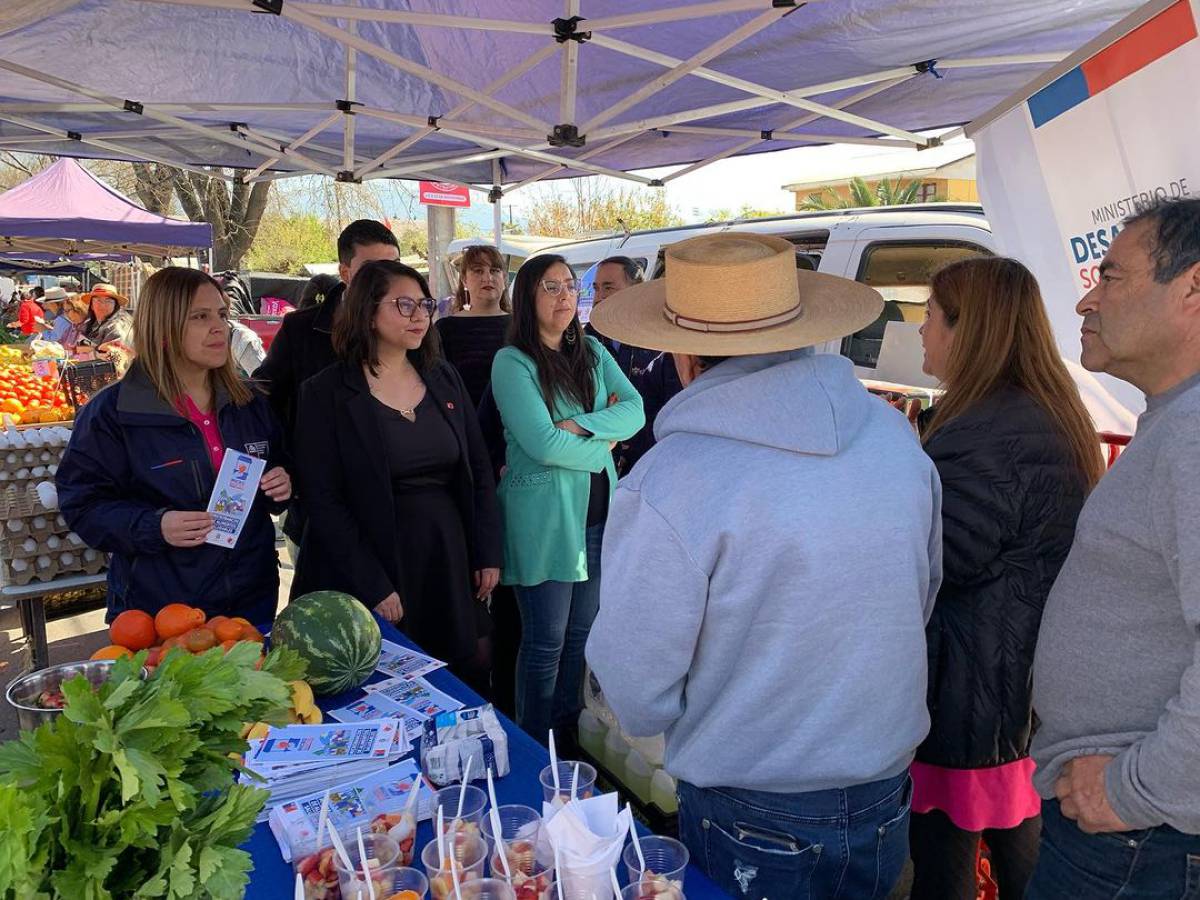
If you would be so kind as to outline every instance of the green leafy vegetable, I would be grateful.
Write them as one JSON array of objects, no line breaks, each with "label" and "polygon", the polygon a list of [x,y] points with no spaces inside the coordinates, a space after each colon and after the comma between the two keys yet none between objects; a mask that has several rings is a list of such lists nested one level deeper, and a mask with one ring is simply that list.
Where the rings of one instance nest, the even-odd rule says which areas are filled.
[{"label": "green leafy vegetable", "polygon": [[82,676],[64,683],[65,710],[51,722],[0,746],[0,820],[5,832],[0,844],[0,898],[26,900],[233,900],[242,896],[249,879],[250,857],[238,847],[249,837],[268,793],[233,779],[241,765],[230,756],[246,749],[239,735],[243,722],[284,722],[291,702],[289,681],[304,677],[304,662],[287,648],[273,649],[261,666],[258,644],[239,643],[223,654],[219,647],[198,656],[172,650],[148,679],[140,677],[146,653],[115,661],[110,679],[95,690]]}]

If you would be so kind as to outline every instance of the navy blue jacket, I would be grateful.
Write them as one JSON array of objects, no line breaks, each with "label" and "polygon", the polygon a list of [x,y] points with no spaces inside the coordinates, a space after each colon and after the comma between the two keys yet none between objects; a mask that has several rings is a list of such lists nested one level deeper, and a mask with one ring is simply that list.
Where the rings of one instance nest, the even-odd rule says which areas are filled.
[{"label": "navy blue jacket", "polygon": [[[56,476],[60,510],[70,526],[90,546],[112,554],[108,578],[108,621],[125,609],[138,608],[153,614],[170,602],[180,602],[203,609],[209,615],[243,616],[257,625],[273,621],[278,592],[278,561],[271,513],[282,510],[259,491],[237,544],[232,550],[206,545],[189,549],[168,546],[161,533],[161,518],[167,511],[202,511],[206,509],[216,476],[199,429],[159,397],[136,361],[122,380],[97,394],[81,411]],[[219,429],[226,447],[267,457],[267,469],[282,463],[282,432],[265,397],[256,394],[249,404],[239,408],[220,390],[216,398]]]}]

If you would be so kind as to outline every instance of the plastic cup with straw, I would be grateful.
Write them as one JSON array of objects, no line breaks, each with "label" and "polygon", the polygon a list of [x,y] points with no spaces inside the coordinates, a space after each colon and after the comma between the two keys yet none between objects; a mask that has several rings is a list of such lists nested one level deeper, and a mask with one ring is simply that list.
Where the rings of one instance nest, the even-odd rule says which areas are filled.
[{"label": "plastic cup with straw", "polygon": [[556,797],[561,794],[561,789],[554,733],[552,728],[549,733],[548,744],[550,759],[550,765]]},{"label": "plastic cup with straw", "polygon": [[457,869],[455,855],[451,854],[449,861],[451,877],[456,900],[462,900],[460,882]]},{"label": "plastic cup with straw", "polygon": [[638,837],[637,830],[631,806],[628,802],[626,808],[629,813],[631,823],[630,826],[630,831],[634,848],[640,865],[640,871],[645,872],[646,868],[645,857]]},{"label": "plastic cup with straw", "polygon": [[305,900],[305,895],[303,881],[303,876],[297,871],[295,881],[294,900]]},{"label": "plastic cup with straw", "polygon": [[573,769],[571,791],[571,800],[573,801],[577,799],[577,794],[579,782],[580,764],[577,760]]},{"label": "plastic cup with straw", "polygon": [[438,852],[439,866],[439,870],[446,868],[445,867],[444,824],[444,809],[439,806],[437,817],[437,830],[436,839]]},{"label": "plastic cup with straw", "polygon": [[369,900],[376,900],[375,892],[368,861],[368,857],[365,848],[361,827],[356,828],[357,841],[363,875],[368,888]]}]

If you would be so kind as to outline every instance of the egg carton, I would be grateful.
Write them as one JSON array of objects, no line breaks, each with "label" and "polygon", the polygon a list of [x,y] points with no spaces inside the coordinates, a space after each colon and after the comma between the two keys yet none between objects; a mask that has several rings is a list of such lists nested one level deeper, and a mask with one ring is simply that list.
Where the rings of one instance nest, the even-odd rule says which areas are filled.
[{"label": "egg carton", "polygon": [[87,548],[82,539],[72,531],[61,534],[57,533],[39,539],[31,535],[24,538],[5,538],[0,541],[0,558],[11,560],[35,558],[42,555],[62,554],[67,552],[80,553]]},{"label": "egg carton", "polygon": [[29,450],[48,450],[61,452],[69,442],[71,434],[71,423],[56,423],[56,424],[25,428],[6,428],[0,431],[0,458],[7,462],[11,453],[22,457]]},{"label": "egg carton", "polygon": [[71,530],[60,513],[41,510],[36,510],[32,513],[28,513],[18,516],[11,516],[4,522],[3,531],[5,540],[23,542],[27,537],[41,541],[53,535],[65,536]]},{"label": "egg carton", "polygon": [[40,446],[21,449],[10,449],[6,452],[0,450],[0,472],[14,473],[22,469],[31,469],[40,465],[44,466],[61,461],[65,447],[54,447]]},{"label": "egg carton", "polygon": [[[57,492],[51,479],[43,479],[37,482],[32,481],[16,484],[0,485],[0,519],[12,520],[18,518],[45,516],[57,517]],[[7,536],[10,532],[0,525],[0,538]],[[13,529],[12,534],[24,533],[25,529],[20,527]]]},{"label": "egg carton", "polygon": [[66,553],[55,555],[41,555],[31,559],[0,560],[0,577],[5,585],[24,586],[34,582],[46,583],[61,577],[80,574],[98,574],[107,567],[107,557],[95,550],[87,549],[80,553]]}]

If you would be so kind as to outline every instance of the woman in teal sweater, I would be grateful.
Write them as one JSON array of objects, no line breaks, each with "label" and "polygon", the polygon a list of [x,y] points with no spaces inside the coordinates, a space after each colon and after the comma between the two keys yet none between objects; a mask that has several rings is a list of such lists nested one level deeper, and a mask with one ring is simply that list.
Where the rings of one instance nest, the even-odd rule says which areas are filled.
[{"label": "woman in teal sweater", "polygon": [[514,584],[522,619],[522,640],[517,663],[516,720],[528,732],[543,741],[552,725],[572,737],[582,702],[584,650],[599,600],[600,552],[605,517],[616,477],[611,451],[615,442],[629,439],[645,423],[641,398],[598,340],[586,336],[576,314],[578,291],[575,275],[561,256],[545,255],[528,260],[519,270],[513,288],[513,311],[507,346],[494,357],[491,385],[505,430],[507,464],[498,489],[505,520],[504,584]]}]

